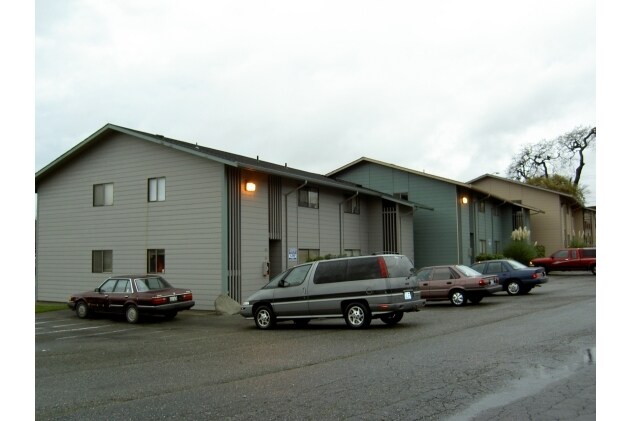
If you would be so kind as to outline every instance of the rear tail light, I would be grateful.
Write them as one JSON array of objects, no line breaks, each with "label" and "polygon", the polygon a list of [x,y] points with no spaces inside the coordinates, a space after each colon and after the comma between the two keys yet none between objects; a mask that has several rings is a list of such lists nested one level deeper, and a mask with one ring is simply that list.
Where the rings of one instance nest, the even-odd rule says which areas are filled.
[{"label": "rear tail light", "polygon": [[193,297],[191,292],[187,293],[184,293],[182,296],[182,301],[191,301]]},{"label": "rear tail light", "polygon": [[377,261],[378,259],[380,269],[381,277],[384,278],[388,278],[388,273],[387,266],[385,260],[382,256],[378,256]]},{"label": "rear tail light", "polygon": [[167,303],[168,300],[167,297],[153,297],[151,300],[152,304],[155,305],[159,305]]},{"label": "rear tail light", "polygon": [[485,280],[487,279],[480,279],[479,282],[479,286],[485,286],[489,283]]}]

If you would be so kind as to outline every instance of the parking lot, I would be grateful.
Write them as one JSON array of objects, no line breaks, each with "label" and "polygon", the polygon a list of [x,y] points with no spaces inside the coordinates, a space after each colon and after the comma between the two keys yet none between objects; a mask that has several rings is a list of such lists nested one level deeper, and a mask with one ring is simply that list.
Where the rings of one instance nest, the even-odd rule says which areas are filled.
[{"label": "parking lot", "polygon": [[541,419],[595,419],[595,369],[596,357],[595,276],[588,274],[553,274],[549,283],[525,296],[509,297],[505,292],[486,299],[479,305],[456,308],[446,303],[430,303],[420,312],[406,314],[400,324],[390,328],[376,319],[368,330],[349,330],[342,319],[312,321],[306,328],[283,322],[271,331],[256,330],[253,321],[237,316],[224,316],[204,311],[186,311],[170,321],[151,319],[132,326],[122,318],[103,317],[80,320],[70,310],[38,314],[35,319],[36,419],[268,419]]}]

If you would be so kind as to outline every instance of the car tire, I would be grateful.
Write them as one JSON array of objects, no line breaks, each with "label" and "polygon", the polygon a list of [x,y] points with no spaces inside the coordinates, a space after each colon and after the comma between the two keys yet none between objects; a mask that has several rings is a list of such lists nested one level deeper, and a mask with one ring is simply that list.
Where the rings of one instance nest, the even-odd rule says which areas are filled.
[{"label": "car tire", "polygon": [[366,328],[370,325],[372,317],[366,306],[363,304],[358,302],[354,302],[349,304],[345,309],[344,316],[347,326],[353,329],[359,329]]},{"label": "car tire", "polygon": [[506,290],[509,295],[517,295],[521,293],[522,293],[523,289],[521,282],[517,280],[509,280],[507,284]]},{"label": "car tire", "polygon": [[468,301],[472,304],[478,304],[482,301],[483,297],[484,296],[475,295],[477,296],[472,296],[468,297]]},{"label": "car tire", "polygon": [[389,325],[394,325],[398,323],[398,322],[402,320],[404,313],[400,311],[381,316],[380,317],[381,321],[386,324]]},{"label": "car tire", "polygon": [[83,319],[89,317],[90,313],[89,307],[88,307],[87,303],[83,301],[80,301],[76,303],[75,307],[75,311],[78,318]]},{"label": "car tire", "polygon": [[138,323],[140,317],[138,309],[135,305],[128,305],[125,309],[125,314],[127,322],[133,324]]},{"label": "car tire", "polygon": [[464,291],[460,290],[454,290],[456,291],[452,291],[449,295],[450,302],[455,306],[462,306],[466,305],[467,301],[467,297]]},{"label": "car tire", "polygon": [[266,329],[270,329],[274,327],[275,323],[275,317],[270,307],[266,305],[260,305],[255,311],[254,318],[257,328],[265,330]]},{"label": "car tire", "polygon": [[595,265],[590,268],[590,269],[594,276],[595,274],[596,276],[596,265]]}]

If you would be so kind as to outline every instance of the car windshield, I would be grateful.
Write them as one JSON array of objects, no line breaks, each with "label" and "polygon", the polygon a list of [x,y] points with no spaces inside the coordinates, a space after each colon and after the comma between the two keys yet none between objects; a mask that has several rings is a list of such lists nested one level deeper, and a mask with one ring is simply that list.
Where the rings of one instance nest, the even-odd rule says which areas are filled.
[{"label": "car windshield", "polygon": [[524,269],[528,268],[527,266],[517,261],[513,260],[507,260],[506,262],[514,269]]},{"label": "car windshield", "polygon": [[481,276],[482,274],[479,272],[467,266],[461,265],[457,265],[456,267],[460,272],[469,277]]},{"label": "car windshield", "polygon": [[135,281],[137,289],[140,292],[152,290],[159,290],[169,288],[172,286],[164,279],[158,276],[154,277],[137,278],[133,281]]}]

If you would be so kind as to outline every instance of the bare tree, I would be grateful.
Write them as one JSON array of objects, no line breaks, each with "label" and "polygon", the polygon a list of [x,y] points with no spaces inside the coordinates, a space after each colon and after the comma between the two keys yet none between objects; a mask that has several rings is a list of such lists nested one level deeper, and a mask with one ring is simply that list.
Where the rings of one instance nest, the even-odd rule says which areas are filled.
[{"label": "bare tree", "polygon": [[[580,126],[553,140],[543,140],[535,144],[524,146],[520,152],[514,156],[511,164],[507,171],[508,177],[524,182],[537,177],[549,178],[553,175],[563,175],[569,178],[575,186],[578,186],[585,163],[585,151],[595,146],[596,136],[596,128]],[[573,177],[569,175],[573,170]]]}]

